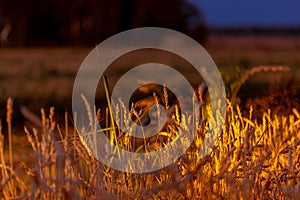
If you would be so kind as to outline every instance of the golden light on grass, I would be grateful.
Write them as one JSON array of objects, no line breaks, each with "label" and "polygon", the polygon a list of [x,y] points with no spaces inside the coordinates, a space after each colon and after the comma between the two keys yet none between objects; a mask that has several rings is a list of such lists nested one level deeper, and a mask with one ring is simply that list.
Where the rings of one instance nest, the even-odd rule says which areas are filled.
[{"label": "golden light on grass", "polygon": [[[6,116],[8,141],[8,150],[5,144],[6,134],[0,121],[0,166],[1,172],[0,199],[7,199],[286,199],[298,199],[300,195],[300,119],[299,108],[294,108],[287,114],[279,114],[274,112],[274,108],[270,107],[260,116],[255,115],[255,107],[250,106],[248,110],[242,109],[234,102],[239,88],[248,78],[263,71],[274,72],[280,72],[288,69],[279,66],[274,68],[266,66],[261,66],[248,70],[242,77],[231,97],[231,101],[227,99],[226,122],[222,127],[222,134],[210,153],[200,158],[204,138],[213,136],[212,128],[210,124],[213,114],[218,117],[218,113],[211,113],[210,105],[206,104],[200,111],[193,110],[194,114],[201,112],[199,121],[192,116],[179,115],[180,110],[177,105],[169,105],[167,93],[165,89],[163,96],[166,110],[174,109],[174,113],[171,117],[174,122],[161,131],[152,139],[137,142],[135,138],[123,133],[115,127],[114,122],[106,121],[107,128],[103,129],[110,141],[128,151],[134,152],[146,152],[155,151],[175,141],[182,140],[180,130],[185,129],[192,122],[196,135],[194,142],[184,154],[172,164],[158,171],[142,174],[132,174],[116,170],[99,162],[93,155],[77,132],[84,131],[88,134],[98,134],[95,127],[98,121],[103,119],[99,111],[92,110],[83,94],[82,99],[86,106],[89,125],[88,130],[77,130],[76,124],[70,123],[66,112],[64,118],[64,123],[57,123],[55,119],[54,107],[50,107],[48,115],[46,110],[41,109],[41,118],[37,116],[24,107],[21,108],[22,114],[35,125],[35,128],[24,127],[24,131],[31,150],[28,154],[31,162],[22,162],[16,166],[13,157],[13,153],[21,149],[13,148],[12,125],[13,104],[12,99],[8,99]],[[132,131],[129,120],[133,115],[138,119],[141,115],[134,110],[127,111],[123,101],[116,105],[116,124],[123,123],[128,130]],[[110,105],[107,110],[106,119],[113,118],[113,111]],[[109,102],[109,96],[106,82],[104,82],[106,96]],[[156,95],[151,105],[159,106]],[[153,165],[163,160],[155,159]],[[139,102],[148,105],[149,102]]]},{"label": "golden light on grass", "polygon": [[[173,164],[159,171],[146,174],[131,174],[115,170],[98,162],[83,146],[77,135],[70,135],[72,129],[69,125],[67,114],[65,118],[64,128],[60,128],[60,125],[56,125],[54,117],[54,108],[50,109],[48,117],[45,111],[41,110],[41,120],[42,128],[29,130],[25,127],[25,132],[33,153],[33,165],[29,166],[24,162],[26,174],[16,174],[15,170],[19,170],[20,166],[13,170],[11,166],[6,164],[7,158],[4,157],[4,138],[1,130],[0,144],[1,166],[1,198],[63,199],[86,198],[100,199],[105,198],[134,199],[185,199],[189,198],[212,199],[242,199],[253,198],[257,199],[270,198],[275,199],[289,197],[294,199],[300,196],[300,180],[299,176],[300,168],[300,118],[299,111],[295,108],[291,114],[287,116],[273,115],[271,109],[259,119],[252,119],[252,113],[256,111],[251,109],[244,115],[239,108],[228,104],[226,121],[221,137],[211,153],[203,158],[198,158],[198,153],[202,140],[204,130],[209,130],[208,125],[198,127],[198,134],[194,143],[180,159]],[[130,150],[130,141],[120,139],[118,144]],[[160,136],[175,139],[176,135],[161,131]],[[159,141],[150,149],[160,148]],[[29,180],[30,185],[26,185],[24,180]],[[18,176],[27,177],[22,179]]]},{"label": "golden light on grass", "polygon": [[7,101],[7,109],[6,120],[8,128],[9,145],[9,151],[10,165],[11,169],[13,169],[13,165],[12,152],[12,122],[13,106],[13,102],[11,98],[10,97]]}]

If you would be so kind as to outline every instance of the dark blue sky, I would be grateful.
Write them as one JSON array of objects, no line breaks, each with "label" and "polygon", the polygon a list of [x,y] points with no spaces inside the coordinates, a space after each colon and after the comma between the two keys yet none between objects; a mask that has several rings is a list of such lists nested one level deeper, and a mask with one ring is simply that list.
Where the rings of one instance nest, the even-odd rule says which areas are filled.
[{"label": "dark blue sky", "polygon": [[189,0],[200,8],[204,16],[206,23],[210,26],[245,26],[249,25],[268,26],[291,26],[300,25],[300,0]]}]

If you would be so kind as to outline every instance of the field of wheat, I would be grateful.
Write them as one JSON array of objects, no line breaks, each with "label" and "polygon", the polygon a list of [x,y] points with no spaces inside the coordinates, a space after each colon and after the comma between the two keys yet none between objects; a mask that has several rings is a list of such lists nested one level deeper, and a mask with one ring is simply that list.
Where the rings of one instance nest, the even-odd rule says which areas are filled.
[{"label": "field of wheat", "polygon": [[[86,146],[82,140],[72,114],[65,108],[65,112],[61,110],[62,99],[68,98],[65,92],[71,90],[73,77],[81,60],[88,51],[84,49],[77,51],[68,49],[56,50],[47,49],[55,58],[45,62],[41,60],[46,54],[39,55],[40,48],[26,51],[9,49],[0,51],[1,65],[0,86],[0,199],[300,199],[300,110],[298,68],[298,55],[295,50],[299,48],[299,45],[284,49],[286,55],[291,55],[284,60],[275,55],[284,53],[277,51],[267,54],[269,45],[259,41],[261,46],[242,52],[231,49],[225,53],[218,50],[220,46],[210,46],[219,62],[228,65],[246,65],[232,73],[224,70],[223,78],[226,84],[227,96],[227,103],[225,120],[221,133],[209,154],[202,156],[200,152],[204,138],[210,137],[211,131],[210,121],[212,114],[208,103],[201,120],[194,124],[196,136],[193,142],[186,152],[171,164],[157,171],[145,173],[131,173],[119,171],[100,162]],[[177,117],[175,108],[174,123],[162,132],[157,134],[157,140],[143,140],[138,142],[134,139],[118,132],[112,123],[108,123],[105,133],[118,146],[133,152],[148,152],[155,151],[177,139],[178,133],[177,125],[184,126],[191,121],[189,117],[183,118]],[[247,85],[253,78],[258,77],[255,81],[270,86],[255,96]],[[109,108],[104,112],[107,116],[99,116],[99,112],[87,110],[91,124],[106,119],[113,111]],[[287,70],[296,76],[281,82],[282,76]],[[218,39],[214,45],[227,45],[228,40]],[[37,100],[45,94],[47,103]],[[272,49],[286,42],[273,43]],[[24,74],[17,79],[12,79],[16,73]],[[55,90],[57,83],[65,86]],[[287,68],[281,64],[287,64],[295,68]],[[266,80],[266,76],[271,77],[273,83]],[[65,62],[60,55],[66,56]],[[3,85],[9,80],[11,84]],[[28,55],[34,50],[33,56]],[[33,65],[38,67],[31,70]],[[248,67],[263,63],[255,67]],[[56,69],[52,67],[60,64]],[[239,49],[245,47],[235,46]],[[122,104],[118,111],[122,110]],[[26,65],[21,63],[25,60]],[[22,105],[19,101],[24,100]]]},{"label": "field of wheat", "polygon": [[[23,107],[23,114],[34,123],[34,128],[25,127],[24,131],[31,148],[29,161],[18,160],[16,163],[13,158],[14,148],[12,144],[12,126],[13,100],[7,99],[6,123],[8,128],[8,137],[3,137],[1,125],[0,124],[1,185],[0,196],[4,199],[106,199],[110,198],[117,199],[298,199],[300,194],[300,113],[295,107],[289,115],[281,115],[273,114],[271,108],[259,118],[252,118],[255,111],[252,107],[246,112],[242,112],[238,105],[233,106],[229,101],[226,111],[226,121],[221,135],[210,154],[200,158],[199,152],[203,138],[209,129],[208,125],[198,127],[198,135],[188,150],[174,163],[156,172],[141,174],[134,174],[118,171],[102,164],[94,158],[81,142],[76,130],[76,125],[72,125],[67,112],[65,116],[65,124],[58,124],[55,120],[54,107],[50,107],[48,115],[46,110],[42,109],[40,118]],[[124,140],[120,139],[118,145],[124,145]]]}]

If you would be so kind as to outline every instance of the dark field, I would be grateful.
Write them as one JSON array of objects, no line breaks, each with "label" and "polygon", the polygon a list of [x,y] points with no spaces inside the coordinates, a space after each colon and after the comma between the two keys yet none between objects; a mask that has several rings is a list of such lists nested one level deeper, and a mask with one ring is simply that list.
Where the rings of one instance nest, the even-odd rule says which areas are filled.
[{"label": "dark field", "polygon": [[[23,104],[32,108],[37,107],[53,105],[61,109],[70,109],[70,97],[74,80],[78,69],[86,56],[93,47],[88,48],[70,47],[50,48],[6,48],[0,49],[0,100],[2,107],[8,97],[12,97],[19,106]],[[206,49],[221,71],[225,82],[236,81],[243,70],[260,65],[284,65],[290,67],[292,73],[282,74],[262,74],[255,77],[245,84],[248,85],[254,82],[264,84],[269,82],[278,81],[284,76],[293,75],[295,79],[300,79],[300,37],[274,37],[262,36],[258,37],[250,36],[239,37],[231,36],[211,36],[205,46]]]}]

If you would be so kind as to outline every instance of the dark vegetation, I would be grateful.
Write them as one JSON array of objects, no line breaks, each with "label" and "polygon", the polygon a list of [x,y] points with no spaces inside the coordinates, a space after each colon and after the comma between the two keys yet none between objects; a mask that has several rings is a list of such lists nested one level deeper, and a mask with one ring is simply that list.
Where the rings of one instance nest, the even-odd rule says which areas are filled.
[{"label": "dark vegetation", "polygon": [[200,12],[196,7],[187,1],[183,0],[168,0],[164,1],[156,0],[92,0],[88,1],[82,0],[67,0],[63,1],[55,0],[0,0],[0,28],[9,24],[12,28],[6,45],[23,45],[27,46],[40,45],[66,44],[71,45],[94,45],[113,35],[122,31],[134,28],[148,26],[154,26],[174,29],[185,33],[193,37],[198,41],[203,42],[206,36],[206,28]]}]

